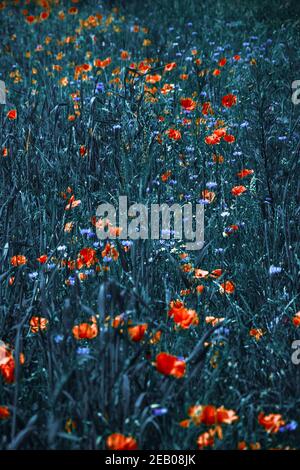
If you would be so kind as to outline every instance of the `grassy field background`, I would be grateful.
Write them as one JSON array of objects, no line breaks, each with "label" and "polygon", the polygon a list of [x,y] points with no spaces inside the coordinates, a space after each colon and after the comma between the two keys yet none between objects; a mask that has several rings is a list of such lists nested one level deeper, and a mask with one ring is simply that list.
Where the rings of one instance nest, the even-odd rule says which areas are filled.
[{"label": "grassy field background", "polygon": [[[131,1],[116,2],[6,1],[0,3],[1,32],[0,71],[7,88],[7,105],[0,105],[0,258],[0,449],[95,449],[114,448],[108,437],[116,433],[134,438],[139,449],[176,449],[299,448],[300,367],[292,363],[292,342],[299,338],[299,273],[300,269],[299,220],[300,181],[299,176],[299,106],[292,104],[292,81],[300,79],[299,2],[287,1]],[[98,204],[106,201],[116,203],[119,195],[127,195],[129,202],[205,203],[205,247],[198,252],[186,252],[183,242],[173,240],[128,242],[112,240],[113,252],[97,239],[93,222]],[[181,426],[193,405],[212,406],[235,411],[238,419],[229,424],[218,418],[198,420],[192,413],[190,426]],[[182,300],[188,310],[195,310],[199,321],[185,329],[168,314],[171,301]],[[158,370],[156,357],[164,351],[185,361],[186,369],[182,378]],[[235,141],[209,144],[205,139],[217,129],[224,129]],[[87,322],[94,338],[77,339],[74,326]],[[182,98],[192,98],[196,108],[189,112],[181,104]],[[146,324],[147,328],[134,342],[132,327]],[[222,97],[233,94],[237,102],[228,108],[222,104]],[[235,292],[222,293],[222,284],[230,282]],[[178,141],[169,137],[168,129],[181,131]],[[242,186],[247,190],[235,197],[232,188]],[[252,170],[243,178],[236,175],[245,169]],[[257,419],[261,412],[270,418],[265,421]],[[170,72],[164,66],[176,63]]]}]

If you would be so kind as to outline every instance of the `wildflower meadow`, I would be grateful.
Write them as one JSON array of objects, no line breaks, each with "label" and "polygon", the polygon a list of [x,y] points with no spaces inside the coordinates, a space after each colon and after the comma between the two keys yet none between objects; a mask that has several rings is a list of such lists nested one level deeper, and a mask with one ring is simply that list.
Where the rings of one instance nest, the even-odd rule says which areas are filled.
[{"label": "wildflower meadow", "polygon": [[[299,2],[290,0],[184,0],[5,0],[0,2],[0,441],[0,450],[290,450],[300,448],[300,241],[299,237],[300,195],[300,67]],[[188,222],[193,236],[197,222],[204,242],[189,248]],[[160,232],[154,224],[153,206],[160,218],[162,204],[167,216]],[[128,205],[120,210],[120,201]]]}]

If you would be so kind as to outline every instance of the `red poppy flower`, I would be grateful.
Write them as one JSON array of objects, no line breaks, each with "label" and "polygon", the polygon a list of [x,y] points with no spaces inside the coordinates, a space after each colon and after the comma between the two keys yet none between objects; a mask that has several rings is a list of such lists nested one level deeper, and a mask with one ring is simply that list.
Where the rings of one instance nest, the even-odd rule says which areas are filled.
[{"label": "red poppy flower", "polygon": [[254,173],[254,170],[248,169],[245,169],[241,170],[241,171],[237,173],[237,176],[242,179],[243,178]]},{"label": "red poppy flower", "polygon": [[165,375],[169,375],[173,376],[177,378],[182,378],[185,374],[186,369],[186,365],[185,361],[177,357],[164,352],[160,352],[156,357],[156,361],[155,364],[157,371]]},{"label": "red poppy flower", "polygon": [[262,411],[260,414],[259,412],[258,420],[259,424],[263,426],[268,433],[277,433],[281,427],[285,425],[285,421],[282,419],[282,415],[280,414],[273,414],[265,415]]},{"label": "red poppy flower", "polygon": [[15,120],[17,117],[17,110],[15,109],[13,109],[9,111],[8,110],[7,117],[10,120]]},{"label": "red poppy flower", "polygon": [[293,325],[298,328],[300,325],[300,310],[299,313],[298,311],[292,319]]},{"label": "red poppy flower", "polygon": [[181,137],[181,132],[178,130],[170,128],[166,132],[169,138],[175,140],[180,140],[182,136]]},{"label": "red poppy flower", "polygon": [[239,196],[244,193],[248,189],[244,186],[240,185],[241,186],[236,186],[231,189],[231,193],[235,196]]},{"label": "red poppy flower", "polygon": [[35,16],[31,15],[29,15],[26,17],[26,21],[30,24],[31,24],[36,20]]},{"label": "red poppy flower", "polygon": [[226,142],[231,143],[235,142],[235,137],[233,135],[227,134],[223,137],[223,138]]},{"label": "red poppy flower", "polygon": [[175,62],[171,62],[173,63],[169,63],[165,65],[164,70],[165,72],[169,72],[178,66],[177,65]]},{"label": "red poppy flower", "polygon": [[12,257],[10,261],[11,265],[15,267],[25,265],[27,262],[27,258],[25,256],[21,255],[16,255]]},{"label": "red poppy flower", "polygon": [[206,137],[205,138],[205,143],[209,145],[213,145],[218,144],[220,143],[221,139],[220,137],[214,134],[211,135]]},{"label": "red poppy flower", "polygon": [[91,323],[82,323],[73,327],[72,331],[73,335],[77,340],[84,339],[91,339],[95,338],[98,334],[98,329],[96,319],[95,317],[91,317]]},{"label": "red poppy flower", "polygon": [[37,258],[37,261],[41,264],[45,264],[47,262],[48,258],[48,256],[44,254]]},{"label": "red poppy flower", "polygon": [[10,412],[7,406],[0,406],[0,420],[4,420],[10,417]]},{"label": "red poppy flower", "polygon": [[181,98],[180,103],[183,108],[188,111],[193,111],[196,107],[196,102],[190,98]]},{"label": "red poppy flower", "polygon": [[229,281],[226,281],[220,285],[220,293],[225,294],[223,293],[229,294],[233,294],[235,290],[235,285],[232,281],[228,280]]},{"label": "red poppy flower", "polygon": [[237,100],[237,98],[236,96],[232,94],[227,94],[229,95],[225,95],[222,99],[222,105],[225,107],[229,108],[236,104]]},{"label": "red poppy flower", "polygon": [[30,324],[30,328],[32,333],[38,333],[39,331],[43,331],[47,329],[48,321],[48,319],[42,317],[36,316],[32,316],[29,323]]},{"label": "red poppy flower", "polygon": [[87,247],[80,250],[77,261],[77,266],[80,270],[83,266],[90,267],[98,261],[97,257],[96,256],[96,251],[92,248]]},{"label": "red poppy flower", "polygon": [[130,337],[131,340],[135,342],[138,342],[142,340],[148,327],[148,325],[146,324],[141,324],[139,325],[138,325],[131,327],[128,328],[128,333]]},{"label": "red poppy flower", "polygon": [[106,441],[107,448],[110,450],[135,450],[138,448],[136,440],[132,437],[131,436],[127,437],[125,435],[117,433],[116,433],[109,435]]},{"label": "red poppy flower", "polygon": [[227,62],[227,59],[225,58],[223,58],[219,60],[218,65],[221,67],[225,66]]}]

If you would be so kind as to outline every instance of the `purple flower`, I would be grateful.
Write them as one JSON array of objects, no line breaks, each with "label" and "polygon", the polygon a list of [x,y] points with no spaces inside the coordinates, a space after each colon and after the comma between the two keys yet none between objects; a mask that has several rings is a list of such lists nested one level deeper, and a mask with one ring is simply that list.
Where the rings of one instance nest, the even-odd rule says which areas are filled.
[{"label": "purple flower", "polygon": [[164,407],[160,407],[162,408],[155,408],[152,410],[152,414],[155,416],[162,416],[168,413],[168,409]]}]

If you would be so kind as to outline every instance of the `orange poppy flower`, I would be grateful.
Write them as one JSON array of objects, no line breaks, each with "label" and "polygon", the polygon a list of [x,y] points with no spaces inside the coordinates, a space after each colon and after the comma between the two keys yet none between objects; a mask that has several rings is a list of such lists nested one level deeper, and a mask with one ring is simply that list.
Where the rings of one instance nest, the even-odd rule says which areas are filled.
[{"label": "orange poppy flower", "polygon": [[162,331],[159,330],[157,331],[153,334],[151,336],[149,343],[152,344],[157,344],[161,339]]},{"label": "orange poppy flower", "polygon": [[246,191],[247,191],[247,188],[245,186],[239,185],[241,186],[236,186],[231,189],[231,191],[232,195],[236,196],[240,196],[242,194]]},{"label": "orange poppy flower", "polygon": [[221,73],[222,72],[218,69],[216,69],[213,71],[213,75],[215,76],[219,76]]},{"label": "orange poppy flower", "polygon": [[[13,356],[13,352],[8,345],[7,346],[4,342],[0,341],[0,372],[3,377],[5,382],[9,384],[13,383],[15,379],[15,373],[14,375],[15,367],[15,360]],[[23,364],[25,360],[23,354],[21,353],[19,357],[19,360],[20,364]]]},{"label": "orange poppy flower", "polygon": [[221,67],[225,66],[227,62],[227,59],[225,58],[223,58],[219,60],[218,65]]},{"label": "orange poppy flower", "polygon": [[48,321],[48,319],[42,317],[36,316],[32,316],[29,323],[30,324],[30,328],[32,333],[38,333],[39,331],[43,331],[47,329]]},{"label": "orange poppy flower", "polygon": [[10,412],[7,406],[0,406],[0,420],[4,420],[10,417]]},{"label": "orange poppy flower", "polygon": [[96,256],[96,251],[92,248],[86,247],[88,248],[84,248],[79,252],[77,260],[77,266],[80,270],[83,266],[90,267],[98,261],[97,257]]},{"label": "orange poppy flower", "polygon": [[91,317],[90,321],[92,322],[90,323],[82,323],[73,327],[72,331],[73,335],[77,340],[84,339],[91,339],[95,338],[98,334],[98,329],[96,319],[95,317]]},{"label": "orange poppy flower", "polygon": [[169,72],[178,66],[177,65],[175,62],[170,63],[166,64],[164,68],[164,72]]},{"label": "orange poppy flower", "polygon": [[176,378],[181,378],[185,375],[186,369],[186,365],[185,361],[177,357],[164,352],[160,352],[156,357],[156,361],[155,364],[157,371],[165,375],[170,375]]},{"label": "orange poppy flower", "polygon": [[127,51],[123,50],[122,50],[120,54],[120,56],[122,60],[126,60],[129,59],[129,53]]},{"label": "orange poppy flower", "polygon": [[172,318],[176,324],[180,325],[182,329],[186,329],[188,328],[192,325],[196,325],[200,322],[199,321],[197,314],[195,310],[187,309],[184,306],[183,302],[182,302],[178,300],[176,301],[171,301],[170,305],[170,309],[168,312],[168,316]]},{"label": "orange poppy flower", "polygon": [[220,155],[213,154],[212,158],[215,163],[222,164],[224,161],[224,157]]},{"label": "orange poppy flower", "polygon": [[181,106],[186,110],[189,111],[193,111],[196,107],[196,102],[190,98],[181,98],[180,101]]},{"label": "orange poppy flower", "polygon": [[8,110],[7,117],[10,120],[15,120],[17,117],[17,110],[15,109],[13,109],[9,111]]},{"label": "orange poppy flower", "polygon": [[212,271],[211,270],[210,277],[215,278],[219,278],[223,273],[222,269],[216,269]]},{"label": "orange poppy flower", "polygon": [[4,147],[2,150],[2,155],[3,157],[7,157],[8,155],[8,151],[7,147]]},{"label": "orange poppy flower", "polygon": [[148,64],[144,62],[141,62],[138,66],[138,71],[143,74],[147,73],[151,68],[152,67]]},{"label": "orange poppy flower", "polygon": [[220,143],[221,139],[218,135],[214,134],[210,135],[205,137],[205,143],[209,145],[215,145]]},{"label": "orange poppy flower", "polygon": [[131,340],[135,342],[138,342],[142,340],[148,327],[148,324],[142,324],[138,325],[131,327],[128,328],[128,333],[130,337]]},{"label": "orange poppy flower", "polygon": [[181,132],[178,130],[171,128],[167,130],[166,133],[170,139],[176,140],[180,140],[182,136],[181,137]]},{"label": "orange poppy flower", "polygon": [[172,173],[171,170],[167,170],[166,172],[161,175],[161,178],[162,182],[166,182],[168,180]]},{"label": "orange poppy flower", "polygon": [[109,435],[106,441],[106,445],[109,450],[135,450],[138,448],[136,440],[132,437],[131,436],[127,437],[125,435],[117,433],[116,433]]},{"label": "orange poppy flower", "polygon": [[103,60],[97,59],[95,59],[94,64],[95,67],[103,68],[103,69],[110,65],[110,64],[112,61],[113,60],[109,57]]},{"label": "orange poppy flower", "polygon": [[206,189],[207,190],[203,190],[201,194],[203,199],[209,203],[212,203],[214,201],[216,194],[215,196],[215,192],[211,191],[210,191]]},{"label": "orange poppy flower", "polygon": [[194,277],[197,278],[207,278],[209,274],[209,271],[204,270],[197,268],[195,268],[194,273]]},{"label": "orange poppy flower", "polygon": [[228,280],[226,281],[220,285],[220,293],[222,294],[226,293],[227,294],[233,294],[235,290],[235,285],[232,281]]},{"label": "orange poppy flower", "polygon": [[235,421],[238,420],[238,416],[236,414],[234,410],[227,410],[222,406],[218,408],[212,405],[194,405],[188,409],[188,414],[191,418],[194,424],[197,425],[203,424],[210,425],[231,424]]},{"label": "orange poppy flower", "polygon": [[212,324],[210,325],[214,326],[224,321],[226,319],[224,318],[217,318],[213,316],[206,316],[205,318],[205,322],[208,324]]},{"label": "orange poppy flower", "polygon": [[268,433],[277,433],[280,427],[284,426],[286,422],[282,419],[282,415],[280,414],[273,414],[265,415],[262,411],[260,414],[259,412],[258,420],[259,424],[263,426]]},{"label": "orange poppy flower", "polygon": [[198,294],[202,294],[204,292],[205,288],[205,286],[203,285],[198,285],[196,288],[197,295]]},{"label": "orange poppy flower", "polygon": [[69,210],[76,207],[81,204],[81,200],[75,200],[75,196],[73,194],[69,200],[68,204],[66,205],[65,210]]},{"label": "orange poppy flower", "polygon": [[237,55],[233,56],[233,59],[237,61],[238,61],[242,58],[241,57],[240,55]]},{"label": "orange poppy flower", "polygon": [[237,176],[242,179],[243,178],[254,173],[254,170],[248,169],[245,169],[241,170],[241,171],[237,173]]},{"label": "orange poppy flower", "polygon": [[262,329],[252,329],[249,331],[249,335],[255,338],[257,340],[255,341],[259,341],[264,334]]},{"label": "orange poppy flower", "polygon": [[78,13],[78,8],[74,7],[70,7],[68,11],[69,14],[73,15],[77,15]]},{"label": "orange poppy flower", "polygon": [[300,310],[299,313],[298,311],[292,319],[293,324],[295,327],[299,327],[300,325]]},{"label": "orange poppy flower", "polygon": [[204,115],[213,114],[213,110],[210,102],[204,102],[202,106],[202,114]]},{"label": "orange poppy flower", "polygon": [[119,255],[119,253],[117,249],[109,243],[107,243],[104,249],[101,253],[101,254],[103,258],[108,257],[106,258],[111,258],[115,261],[118,259]]},{"label": "orange poppy flower", "polygon": [[10,261],[11,265],[15,267],[25,265],[27,262],[27,258],[25,256],[21,255],[16,255],[12,257]]},{"label": "orange poppy flower", "polygon": [[148,84],[149,83],[153,84],[159,82],[161,79],[162,78],[161,75],[157,74],[153,75],[147,75],[145,80]]},{"label": "orange poppy flower", "polygon": [[209,429],[209,431],[203,433],[198,436],[197,441],[198,448],[201,450],[205,447],[211,447],[213,446],[215,441],[214,440],[215,431],[213,429]]}]

